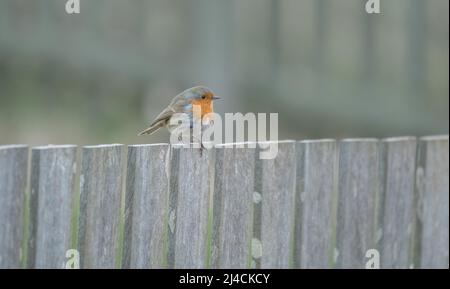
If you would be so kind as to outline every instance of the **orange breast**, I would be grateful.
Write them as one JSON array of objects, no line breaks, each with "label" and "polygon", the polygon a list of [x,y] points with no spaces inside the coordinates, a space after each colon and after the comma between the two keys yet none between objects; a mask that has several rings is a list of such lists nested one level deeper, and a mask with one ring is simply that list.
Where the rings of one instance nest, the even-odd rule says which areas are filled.
[{"label": "orange breast", "polygon": [[193,116],[198,119],[203,119],[203,118],[205,115],[213,112],[213,104],[212,100],[206,99],[204,100],[195,100],[191,102],[193,103],[191,104],[200,106],[201,110],[200,112],[196,110],[193,110],[194,115]]}]

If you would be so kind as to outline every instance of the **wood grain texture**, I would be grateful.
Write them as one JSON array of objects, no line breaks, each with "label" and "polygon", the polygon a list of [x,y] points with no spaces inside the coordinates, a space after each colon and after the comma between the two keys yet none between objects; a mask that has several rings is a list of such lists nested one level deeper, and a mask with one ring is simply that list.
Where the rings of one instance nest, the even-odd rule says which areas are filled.
[{"label": "wood grain texture", "polygon": [[381,144],[379,180],[379,218],[377,234],[378,247],[381,255],[381,268],[409,268],[412,264],[412,245],[415,214],[414,203],[414,190],[417,140],[413,137],[404,137],[384,139]]},{"label": "wood grain texture", "polygon": [[379,144],[377,139],[347,139],[340,142],[339,167],[339,189],[338,206],[336,250],[335,254],[336,260],[336,267],[341,268],[365,268],[367,260],[366,253],[369,249],[375,249],[375,234],[376,218],[375,213],[376,209],[378,182],[379,156]]},{"label": "wood grain texture", "polygon": [[[282,141],[278,143],[278,153],[274,159],[259,159],[259,154],[256,155],[256,180],[255,191],[261,195],[261,199],[260,206],[255,205],[254,238],[254,242],[252,242],[252,253],[254,258],[255,266],[262,268],[289,268],[291,264],[293,254],[292,245],[294,229],[295,191],[296,166],[295,141]],[[254,245],[259,245],[260,240],[262,252],[257,252]],[[262,256],[259,258],[255,258],[255,254]]]},{"label": "wood grain texture", "polygon": [[330,259],[333,244],[332,227],[334,217],[332,214],[333,211],[332,204],[337,189],[335,185],[336,161],[336,142],[333,140],[319,140],[315,141],[304,141],[297,143],[297,168],[296,211],[296,233],[294,247],[295,251],[294,264],[296,268],[328,268],[330,264]]},{"label": "wood grain texture", "polygon": [[67,146],[58,146],[38,147],[32,148],[31,174],[30,193],[30,217],[28,241],[28,268],[65,268],[66,256],[66,251],[71,249],[71,225],[72,207],[76,169],[76,154],[77,150],[76,146],[69,145]]},{"label": "wood grain texture", "polygon": [[252,213],[254,189],[255,163],[255,148],[233,148],[233,145],[221,145],[216,147],[213,213],[212,248],[211,267],[216,268],[248,268],[250,257],[250,247],[252,236]]},{"label": "wood grain texture", "polygon": [[[122,268],[265,268],[329,268],[365,268],[372,256],[366,256],[369,249],[379,249],[382,268],[449,268],[449,241],[448,136],[422,137],[419,142],[413,137],[388,138],[381,141],[374,139],[349,139],[341,141],[337,147],[334,140],[286,141],[277,142],[278,152],[275,159],[260,159],[262,148],[236,147],[229,149],[229,145],[220,145],[211,150],[171,147],[167,144],[128,146],[127,178],[124,207],[121,202],[124,166],[122,145],[87,146],[82,149],[78,246],[82,268],[115,268],[121,259],[117,254],[123,253]],[[26,212],[25,197],[27,188],[28,146],[14,146],[0,146],[0,260],[0,268],[20,268],[26,259],[29,268],[62,268],[67,260],[65,254],[71,245],[72,207],[76,167],[76,146],[36,147],[32,149],[30,187],[30,212]],[[28,221],[28,256],[22,256],[24,221]],[[124,245],[120,253],[120,221],[125,207]]]},{"label": "wood grain texture", "polygon": [[21,267],[22,249],[21,249],[24,227],[23,221],[24,209],[24,202],[27,179],[28,153],[28,147],[24,145],[13,145],[9,146],[0,146],[0,239],[0,269],[12,269]]},{"label": "wood grain texture", "polygon": [[418,206],[421,236],[420,249],[420,268],[449,268],[449,143],[448,136],[443,136],[425,137],[420,139],[420,152],[416,174],[419,198]]},{"label": "wood grain texture", "polygon": [[194,148],[187,148],[171,147],[171,167],[170,180],[169,215],[168,223],[169,231],[169,241],[168,264],[169,268],[205,268],[207,256],[207,231],[209,207],[210,183],[210,168],[211,150],[205,150],[201,154],[200,149]]},{"label": "wood grain texture", "polygon": [[166,259],[166,240],[168,208],[169,180],[169,145],[165,144],[158,144],[154,145],[136,145],[128,147],[128,155],[125,214],[125,224],[123,268],[164,268]]},{"label": "wood grain texture", "polygon": [[118,242],[120,211],[121,194],[122,190],[122,145],[104,145],[102,146],[91,146],[83,147],[82,152],[82,163],[80,181],[80,205],[79,240],[78,245],[80,253],[81,263],[81,268],[114,268],[115,266]]}]

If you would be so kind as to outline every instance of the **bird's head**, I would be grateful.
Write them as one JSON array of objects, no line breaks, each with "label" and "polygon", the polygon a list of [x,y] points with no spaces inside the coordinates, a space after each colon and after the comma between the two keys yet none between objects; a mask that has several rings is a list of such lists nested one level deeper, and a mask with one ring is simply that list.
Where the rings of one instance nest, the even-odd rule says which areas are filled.
[{"label": "bird's head", "polygon": [[202,86],[197,86],[187,90],[183,93],[186,99],[196,103],[207,102],[211,102],[220,98],[214,94],[212,90],[211,91],[208,87]]},{"label": "bird's head", "polygon": [[[183,94],[188,103],[187,108],[193,112],[195,118],[205,120],[203,121],[210,122],[210,113],[214,113],[213,106],[213,101],[219,99],[210,89],[204,86],[196,86],[185,91]],[[200,108],[200,110],[192,110],[193,106]]]}]

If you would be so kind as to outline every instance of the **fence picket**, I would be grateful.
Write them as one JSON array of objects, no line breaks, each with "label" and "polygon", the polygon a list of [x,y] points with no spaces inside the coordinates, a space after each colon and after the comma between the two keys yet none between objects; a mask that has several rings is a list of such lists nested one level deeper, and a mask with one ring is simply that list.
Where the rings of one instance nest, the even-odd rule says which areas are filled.
[{"label": "fence picket", "polygon": [[330,265],[330,256],[333,243],[332,227],[334,218],[333,202],[336,191],[335,181],[336,163],[336,142],[333,140],[319,140],[317,141],[303,141],[297,144],[297,174],[296,207],[296,236],[294,246],[295,253],[294,260],[295,267],[300,268],[328,268]]},{"label": "fence picket", "polygon": [[412,245],[415,213],[414,208],[414,191],[415,169],[416,147],[416,139],[412,137],[403,137],[401,138],[394,138],[384,139],[381,144],[380,156],[379,193],[379,221],[377,234],[380,239],[378,240],[381,257],[381,268],[407,268],[411,266],[412,262]]},{"label": "fence picket", "polygon": [[254,191],[255,161],[255,148],[235,148],[231,145],[221,145],[216,148],[214,191],[213,222],[211,264],[213,268],[248,268],[249,264],[250,250],[250,244],[252,237],[252,211]]},{"label": "fence picket", "polygon": [[347,139],[340,142],[339,168],[338,203],[336,252],[335,250],[336,264],[337,268],[364,268],[368,260],[365,255],[372,256],[370,249],[375,249],[375,218],[378,178],[379,161],[378,144],[378,140],[374,139]]},{"label": "fence picket", "polygon": [[169,149],[169,145],[165,144],[157,145],[136,145],[128,147],[128,159],[127,174],[126,197],[125,220],[124,249],[123,268],[164,268],[166,259],[165,249],[167,222],[169,183],[168,159]]},{"label": "fence picket", "polygon": [[261,194],[261,199],[260,206],[255,206],[254,239],[252,243],[252,252],[254,261],[256,267],[265,268],[289,268],[292,261],[292,246],[294,226],[295,192],[296,165],[295,148],[295,141],[280,141],[278,144],[278,153],[274,159],[260,159],[260,149],[256,156],[256,172],[257,182],[255,183],[256,193]]},{"label": "fence picket", "polygon": [[21,258],[23,253],[21,248],[24,228],[23,222],[25,193],[27,180],[28,152],[28,147],[24,145],[13,145],[9,146],[0,146],[0,239],[0,269],[12,269],[21,267]]},{"label": "fence picket", "polygon": [[421,234],[421,240],[420,252],[421,250],[420,265],[421,268],[448,268],[449,264],[449,143],[448,136],[433,136],[431,137],[425,137],[420,139],[420,152],[416,174],[419,196],[419,215]]},{"label": "fence picket", "polygon": [[30,268],[64,268],[66,259],[66,251],[71,249],[71,228],[72,206],[76,168],[76,146],[70,145],[66,146],[58,146],[36,147],[32,148],[30,195],[30,217],[28,243],[28,262],[27,266]]},{"label": "fence picket", "polygon": [[118,243],[120,212],[120,207],[122,187],[122,145],[103,145],[101,146],[87,146],[82,148],[82,163],[80,181],[80,190],[79,241],[78,245],[80,253],[82,268],[116,268],[116,255]]},{"label": "fence picket", "polygon": [[171,147],[171,170],[168,225],[169,229],[169,241],[168,264],[169,268],[203,268],[206,266],[207,254],[207,233],[209,206],[210,184],[210,150],[203,150],[203,152],[196,148],[191,148]]}]

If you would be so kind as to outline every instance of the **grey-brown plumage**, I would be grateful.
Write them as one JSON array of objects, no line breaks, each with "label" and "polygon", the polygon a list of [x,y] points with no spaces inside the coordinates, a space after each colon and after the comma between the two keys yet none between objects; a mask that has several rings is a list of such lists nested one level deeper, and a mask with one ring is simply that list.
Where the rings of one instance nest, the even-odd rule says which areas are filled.
[{"label": "grey-brown plumage", "polygon": [[[167,127],[171,131],[173,127],[169,126],[171,118],[178,113],[184,113],[188,114],[192,122],[193,117],[203,117],[205,114],[213,112],[212,101],[219,98],[208,88],[203,86],[197,86],[184,91],[176,96],[175,96],[171,102],[153,121],[148,128],[138,134],[139,136],[147,134],[151,134],[163,127]],[[201,108],[201,116],[193,116],[193,105],[199,105]]]}]

